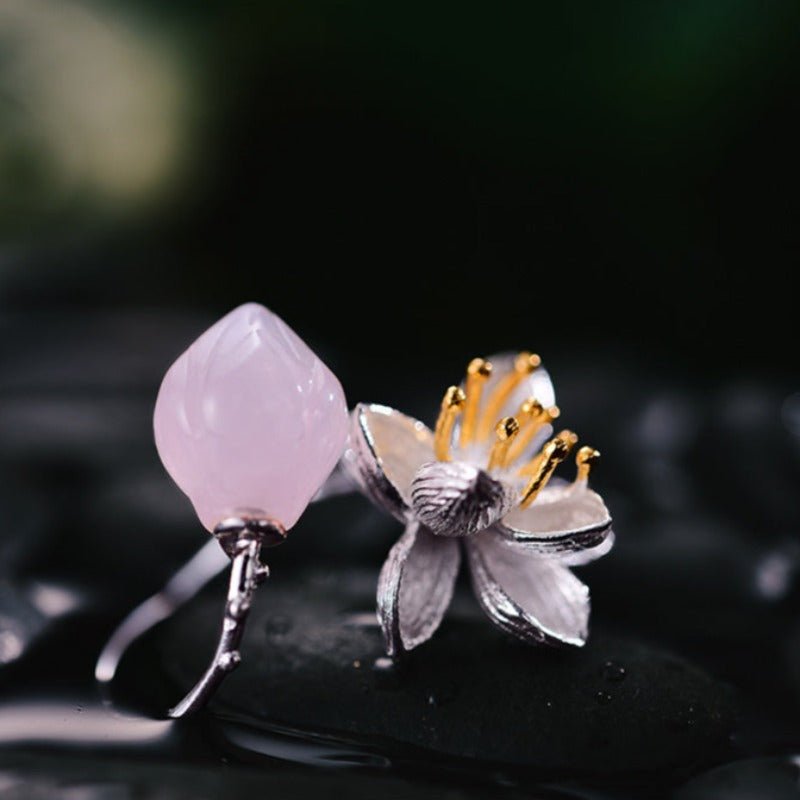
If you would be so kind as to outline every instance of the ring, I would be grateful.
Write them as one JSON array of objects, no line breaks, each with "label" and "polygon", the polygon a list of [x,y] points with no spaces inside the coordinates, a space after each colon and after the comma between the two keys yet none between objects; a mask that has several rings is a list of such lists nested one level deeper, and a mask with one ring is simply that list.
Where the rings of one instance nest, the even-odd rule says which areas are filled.
[{"label": "ring", "polygon": [[122,656],[132,642],[195,595],[200,588],[230,564],[230,573],[220,637],[211,663],[192,690],[168,712],[175,719],[201,709],[241,661],[240,646],[256,588],[270,575],[261,552],[282,543],[309,503],[358,488],[371,500],[401,521],[406,529],[388,555],[378,579],[377,612],[388,656],[398,658],[428,640],[437,630],[450,603],[464,550],[477,600],[494,625],[528,643],[581,647],[586,641],[590,608],[588,588],[569,570],[607,554],[614,542],[610,515],[601,497],[589,487],[589,475],[600,453],[587,445],[576,450],[574,479],[568,482],[554,473],[575,448],[579,437],[567,428],[554,435],[553,423],[560,417],[552,383],[538,355],[527,352],[472,359],[461,384],[447,388],[434,429],[387,406],[360,403],[350,415],[338,378],[280,318],[259,304],[240,305],[201,335],[168,369],[160,387],[154,413],[155,444],[166,470],[192,503],[200,521],[213,537],[162,589],[131,612],[111,635],[96,664],[95,678],[105,686],[113,680]]}]

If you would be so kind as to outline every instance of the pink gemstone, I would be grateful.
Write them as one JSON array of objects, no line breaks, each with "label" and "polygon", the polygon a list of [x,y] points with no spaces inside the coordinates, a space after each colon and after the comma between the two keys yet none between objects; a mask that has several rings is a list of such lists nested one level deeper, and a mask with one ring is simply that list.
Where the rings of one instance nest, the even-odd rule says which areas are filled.
[{"label": "pink gemstone", "polygon": [[178,486],[188,495],[203,525],[211,531],[222,519],[246,510],[280,521],[287,529],[293,526],[309,502],[335,466],[343,450],[348,430],[348,412],[342,387],[333,373],[281,319],[261,305],[251,303],[239,306],[205,332],[176,360],[164,377],[155,406],[154,427],[156,445],[163,464]]}]

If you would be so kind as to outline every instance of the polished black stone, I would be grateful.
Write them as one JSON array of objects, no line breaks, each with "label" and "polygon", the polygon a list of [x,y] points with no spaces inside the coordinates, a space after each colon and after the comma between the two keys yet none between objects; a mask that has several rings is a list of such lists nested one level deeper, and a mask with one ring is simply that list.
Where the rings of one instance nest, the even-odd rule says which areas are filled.
[{"label": "polished black stone", "polygon": [[[256,800],[260,798],[278,798],[282,800],[305,800],[312,798],[346,797],[350,800],[373,800],[377,797],[406,798],[417,800],[486,800],[499,797],[509,800],[521,800],[531,795],[502,782],[502,776],[496,776],[497,780],[477,783],[464,781],[458,786],[443,786],[440,781],[409,778],[385,772],[372,772],[337,769],[335,757],[328,765],[333,769],[319,769],[324,765],[321,759],[310,770],[311,760],[305,765],[285,765],[273,760],[267,764],[233,765],[209,758],[206,763],[190,763],[176,759],[171,764],[157,758],[131,758],[129,754],[103,752],[94,758],[80,755],[53,755],[24,751],[0,754],[0,799],[5,800]],[[557,795],[564,800],[579,799],[586,795],[563,792]]]},{"label": "polished black stone", "polygon": [[796,758],[784,757],[767,758],[737,761],[714,769],[691,780],[674,794],[674,800],[795,800],[800,794],[800,766]]},{"label": "polished black stone", "polygon": [[[459,597],[452,615],[434,638],[394,667],[386,662],[374,614],[375,570],[344,568],[333,571],[314,569],[278,575],[263,588],[251,616],[242,666],[226,683],[212,707],[218,714],[232,714],[256,727],[277,725],[365,742],[380,741],[389,757],[409,746],[439,757],[467,759],[576,774],[681,769],[713,763],[728,753],[737,710],[734,692],[685,660],[645,644],[597,631],[584,650],[533,649],[496,632],[467,596]],[[160,630],[156,649],[163,668],[180,694],[200,674],[217,632],[222,587],[218,585]]]}]

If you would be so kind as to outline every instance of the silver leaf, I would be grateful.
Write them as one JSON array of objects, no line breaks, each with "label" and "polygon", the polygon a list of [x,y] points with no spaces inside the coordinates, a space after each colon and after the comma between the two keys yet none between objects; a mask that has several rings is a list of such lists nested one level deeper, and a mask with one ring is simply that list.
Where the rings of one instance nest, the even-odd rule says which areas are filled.
[{"label": "silver leaf", "polygon": [[472,535],[490,526],[511,508],[515,500],[515,493],[511,488],[494,479],[483,470],[471,464],[460,462],[436,462],[425,463],[420,467],[412,483],[411,490],[412,508],[415,516],[438,536],[467,536]]}]

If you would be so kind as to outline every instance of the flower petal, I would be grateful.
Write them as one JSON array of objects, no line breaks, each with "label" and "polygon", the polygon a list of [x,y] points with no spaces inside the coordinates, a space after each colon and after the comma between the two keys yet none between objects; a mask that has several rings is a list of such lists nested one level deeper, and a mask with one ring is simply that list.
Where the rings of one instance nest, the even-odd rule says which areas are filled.
[{"label": "flower petal", "polygon": [[527,509],[516,507],[497,524],[498,531],[529,551],[543,557],[562,557],[570,553],[596,548],[603,543],[611,532],[612,519],[608,510],[599,495],[583,484],[551,483],[539,495],[533,504]]},{"label": "flower petal", "polygon": [[460,562],[460,552],[457,540],[437,537],[416,522],[412,522],[390,552],[380,574],[377,595],[378,617],[383,633],[388,654],[392,656],[411,650],[431,637],[438,627],[451,600]]},{"label": "flower petal", "polygon": [[571,567],[577,567],[585,565],[607,554],[613,547],[615,543],[615,535],[612,529],[600,544],[583,550],[579,550],[559,557],[559,562],[563,565]]},{"label": "flower petal", "polygon": [[480,604],[495,625],[529,643],[560,644],[582,646],[586,640],[590,607],[588,588],[565,567],[553,559],[542,559],[516,548],[509,547],[499,534],[491,529],[465,541],[475,591]]},{"label": "flower petal", "polygon": [[433,459],[433,434],[424,424],[393,409],[375,404],[359,404],[352,413],[350,439],[343,458],[343,465],[373,501],[404,521],[411,503],[411,484],[418,466]]}]

